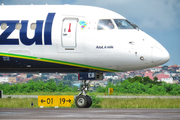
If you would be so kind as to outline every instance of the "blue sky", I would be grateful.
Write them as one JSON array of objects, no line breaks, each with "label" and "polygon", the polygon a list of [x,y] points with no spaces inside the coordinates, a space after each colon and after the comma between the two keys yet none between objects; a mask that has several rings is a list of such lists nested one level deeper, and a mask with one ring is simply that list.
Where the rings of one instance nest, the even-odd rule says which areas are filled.
[{"label": "blue sky", "polygon": [[80,5],[84,5],[95,6],[105,8],[116,12],[122,15],[128,19],[130,21],[138,25],[141,29],[154,38],[159,42],[167,49],[169,53],[171,58],[170,59],[165,65],[171,65],[176,64],[180,65],[180,0],[0,0],[0,4],[2,3],[5,5],[18,5],[16,4],[24,5],[28,5],[32,4],[36,5],[45,4],[50,4],[50,5],[54,4],[63,5],[61,4]]}]

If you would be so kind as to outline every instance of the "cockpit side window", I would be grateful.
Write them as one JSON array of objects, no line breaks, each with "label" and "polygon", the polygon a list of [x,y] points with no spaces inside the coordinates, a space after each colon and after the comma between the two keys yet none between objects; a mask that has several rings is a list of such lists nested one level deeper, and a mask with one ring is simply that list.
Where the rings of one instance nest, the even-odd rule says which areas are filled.
[{"label": "cockpit side window", "polygon": [[115,22],[119,30],[120,29],[136,29],[136,26],[131,23],[128,21],[124,19],[114,19]]},{"label": "cockpit side window", "polygon": [[99,21],[97,29],[100,30],[114,29],[114,26],[111,20],[112,19],[103,19],[99,20]]}]

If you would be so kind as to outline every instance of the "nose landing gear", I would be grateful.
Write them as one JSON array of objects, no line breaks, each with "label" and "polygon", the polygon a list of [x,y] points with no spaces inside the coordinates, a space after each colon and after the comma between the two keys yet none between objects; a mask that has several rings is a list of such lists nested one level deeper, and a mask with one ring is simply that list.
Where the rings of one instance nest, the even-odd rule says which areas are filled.
[{"label": "nose landing gear", "polygon": [[86,80],[82,80],[82,85],[80,90],[81,90],[79,94],[76,98],[75,102],[77,107],[80,108],[87,108],[91,107],[92,103],[92,100],[90,96],[86,95],[86,91],[88,90],[90,82],[89,80],[89,83],[86,83]]},{"label": "nose landing gear", "polygon": [[[92,100],[90,96],[86,95],[86,91],[87,91],[90,85],[90,81],[93,80],[103,80],[103,73],[101,72],[90,72],[86,73],[87,72],[83,73],[79,73],[78,75],[78,79],[83,81],[82,82],[82,83],[79,95],[77,96],[75,102],[77,107],[80,108],[87,108],[91,107],[92,103]],[[86,80],[89,80],[88,84],[87,82],[86,84]]]}]

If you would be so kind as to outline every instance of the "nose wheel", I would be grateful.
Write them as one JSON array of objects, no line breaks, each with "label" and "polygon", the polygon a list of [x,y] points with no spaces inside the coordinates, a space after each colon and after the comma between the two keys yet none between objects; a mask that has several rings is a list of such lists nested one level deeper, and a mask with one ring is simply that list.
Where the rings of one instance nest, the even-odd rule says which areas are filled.
[{"label": "nose wheel", "polygon": [[76,98],[75,102],[77,107],[80,108],[87,108],[91,107],[92,103],[92,100],[90,96],[86,95],[86,90],[87,92],[89,84],[90,83],[86,84],[86,80],[83,80],[82,83],[83,83],[82,86],[81,91],[77,97]]},{"label": "nose wheel", "polygon": [[80,108],[89,108],[92,104],[92,100],[90,96],[86,95],[87,96],[81,95],[79,96],[77,96],[75,102],[77,107]]}]

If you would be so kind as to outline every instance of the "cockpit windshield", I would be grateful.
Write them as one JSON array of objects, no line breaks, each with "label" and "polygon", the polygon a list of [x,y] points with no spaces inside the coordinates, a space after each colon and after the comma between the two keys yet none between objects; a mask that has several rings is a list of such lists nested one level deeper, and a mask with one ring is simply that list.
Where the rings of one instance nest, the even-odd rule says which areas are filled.
[{"label": "cockpit windshield", "polygon": [[137,26],[124,19],[114,19],[115,22],[119,30],[120,29],[136,29]]},{"label": "cockpit windshield", "polygon": [[103,19],[99,20],[99,21],[97,29],[100,30],[114,29],[114,26],[111,20],[112,19]]}]

